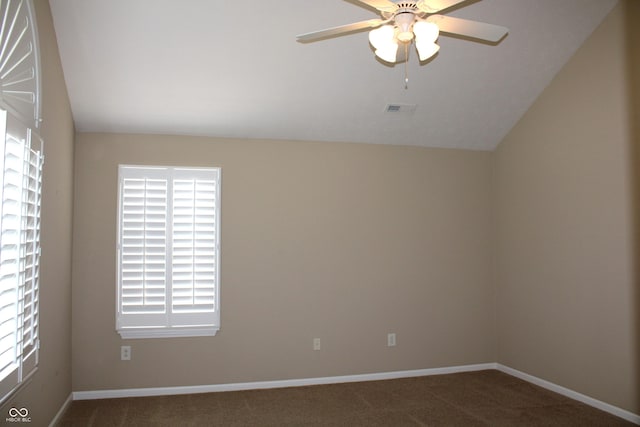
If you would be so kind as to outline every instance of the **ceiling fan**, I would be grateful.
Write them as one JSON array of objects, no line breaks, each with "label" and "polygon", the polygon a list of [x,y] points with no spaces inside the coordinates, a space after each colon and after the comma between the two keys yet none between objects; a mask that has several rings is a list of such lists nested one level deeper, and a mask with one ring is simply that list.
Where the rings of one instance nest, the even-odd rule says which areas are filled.
[{"label": "ceiling fan", "polygon": [[506,27],[438,14],[468,0],[351,0],[377,9],[381,15],[381,19],[373,19],[299,35],[297,41],[305,43],[342,35],[371,28],[369,40],[379,58],[388,63],[405,62],[408,57],[408,48],[411,43],[415,45],[420,61],[426,61],[438,52],[439,48],[436,41],[440,33],[465,37],[493,43],[499,43],[509,31]]}]

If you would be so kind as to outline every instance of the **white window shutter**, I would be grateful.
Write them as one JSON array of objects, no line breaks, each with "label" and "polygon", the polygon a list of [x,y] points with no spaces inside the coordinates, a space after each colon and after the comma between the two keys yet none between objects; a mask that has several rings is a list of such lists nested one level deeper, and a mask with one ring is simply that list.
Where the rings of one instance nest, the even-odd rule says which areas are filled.
[{"label": "white window shutter", "polygon": [[219,267],[219,223],[220,171],[214,167],[208,169],[120,166],[119,248],[117,329],[124,337],[214,335],[219,323]]},{"label": "white window shutter", "polygon": [[197,179],[175,179],[173,187],[173,248],[172,269],[173,274],[172,283],[173,287],[172,304],[174,312],[215,311],[216,257],[217,234],[216,225],[216,184],[215,180]]},{"label": "white window shutter", "polygon": [[161,179],[134,178],[122,180],[122,226],[121,235],[122,313],[166,313],[166,250],[167,220],[166,216],[167,202],[167,181]]},{"label": "white window shutter", "polygon": [[2,121],[5,138],[4,149],[2,155],[3,167],[1,192],[2,190],[0,246],[0,376],[0,394],[5,395],[13,389],[19,382],[18,374],[20,349],[18,336],[20,332],[18,303],[20,296],[19,282],[20,278],[20,220],[22,191],[22,168],[24,152],[24,143],[27,137],[27,130],[10,126],[8,122],[8,115],[3,111]]},{"label": "white window shutter", "polygon": [[0,188],[2,199],[0,210],[0,393],[3,397],[12,390],[34,371],[38,362],[39,290],[40,227],[41,192],[43,163],[42,140],[12,116],[3,111],[0,121],[0,130],[5,137],[2,156],[2,172]]},{"label": "white window shutter", "polygon": [[2,86],[0,93],[0,215],[0,403],[5,402],[17,388],[35,371],[38,361],[40,233],[40,217],[43,162],[43,143],[35,130],[40,126],[40,63],[37,30],[33,2],[29,0],[0,1],[0,79]]},{"label": "white window shutter", "polygon": [[22,229],[21,246],[23,250],[21,257],[22,282],[23,286],[22,299],[20,306],[22,313],[22,378],[36,369],[38,354],[39,299],[40,233],[40,223],[42,176],[43,165],[42,142],[37,135],[30,132],[29,136],[30,146],[25,147],[23,192]]},{"label": "white window shutter", "polygon": [[119,217],[118,286],[118,328],[137,327],[165,327],[167,323],[167,278],[166,274],[167,258],[167,214],[169,183],[162,170],[121,168],[120,173]]}]

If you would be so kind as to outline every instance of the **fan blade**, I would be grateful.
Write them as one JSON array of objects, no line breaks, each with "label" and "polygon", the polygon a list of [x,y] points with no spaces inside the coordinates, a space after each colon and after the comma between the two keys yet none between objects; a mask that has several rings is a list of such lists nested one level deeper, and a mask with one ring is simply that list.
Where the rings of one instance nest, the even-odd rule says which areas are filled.
[{"label": "fan blade", "polygon": [[467,0],[419,0],[416,5],[420,10],[426,13],[432,14],[452,7]]},{"label": "fan blade", "polygon": [[486,41],[497,43],[505,37],[509,30],[506,27],[485,23],[447,16],[439,15],[431,15],[425,20],[436,24],[439,28],[441,32],[455,35],[459,35]]},{"label": "fan blade", "polygon": [[371,20],[363,21],[313,32],[296,36],[298,42],[309,42],[345,34],[365,29],[378,27],[390,21],[387,20],[372,19]]},{"label": "fan blade", "polygon": [[394,12],[399,8],[396,4],[389,0],[354,0],[358,2],[365,4],[382,12]]}]

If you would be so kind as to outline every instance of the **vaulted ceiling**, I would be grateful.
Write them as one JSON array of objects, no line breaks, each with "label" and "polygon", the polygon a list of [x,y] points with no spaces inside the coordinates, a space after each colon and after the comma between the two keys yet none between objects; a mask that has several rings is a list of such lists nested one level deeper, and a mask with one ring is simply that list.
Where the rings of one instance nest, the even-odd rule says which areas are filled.
[{"label": "vaulted ceiling", "polygon": [[[421,65],[412,51],[408,62],[389,67],[375,58],[366,31],[306,44],[296,42],[297,34],[379,17],[376,11],[355,0],[281,0],[277,1],[161,0],[49,0],[52,12],[76,128],[82,132],[162,133],[241,138],[356,142],[488,150],[494,149],[578,48],[614,6],[618,0],[470,0],[448,11],[447,15],[502,25],[511,31],[497,46],[443,35],[439,36],[440,52],[429,62]],[[408,112],[386,112],[389,103],[411,107]]]}]

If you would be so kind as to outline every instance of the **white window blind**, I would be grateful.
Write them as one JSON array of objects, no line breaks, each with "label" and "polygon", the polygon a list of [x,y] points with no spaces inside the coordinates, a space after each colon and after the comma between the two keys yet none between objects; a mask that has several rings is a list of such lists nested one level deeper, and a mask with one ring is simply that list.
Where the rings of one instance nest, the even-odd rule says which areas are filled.
[{"label": "white window blind", "polygon": [[220,224],[220,169],[121,166],[119,168],[119,198],[117,330],[125,338],[150,338],[154,337],[215,335],[219,327],[219,246]]},{"label": "white window blind", "polygon": [[39,283],[41,194],[43,162],[42,140],[13,116],[4,110],[0,110],[0,132],[3,136],[3,151],[0,157],[1,166],[0,187],[2,202],[0,206],[0,398],[5,397],[31,375],[35,370],[38,360]]}]

